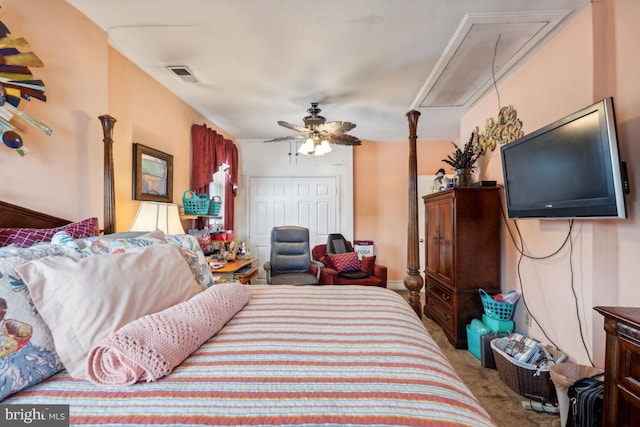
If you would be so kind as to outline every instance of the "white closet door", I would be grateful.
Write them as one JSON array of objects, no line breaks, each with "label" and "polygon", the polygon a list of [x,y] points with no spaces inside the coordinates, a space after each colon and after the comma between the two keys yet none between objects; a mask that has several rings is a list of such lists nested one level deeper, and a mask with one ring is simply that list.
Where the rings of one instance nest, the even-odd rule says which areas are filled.
[{"label": "white closet door", "polygon": [[253,256],[258,258],[259,274],[260,279],[265,278],[262,266],[269,258],[271,229],[276,226],[288,225],[305,227],[309,229],[310,235],[310,246],[325,242],[329,233],[338,232],[337,227],[339,223],[337,184],[337,177],[251,177],[249,181],[248,205],[249,209],[249,246]]}]

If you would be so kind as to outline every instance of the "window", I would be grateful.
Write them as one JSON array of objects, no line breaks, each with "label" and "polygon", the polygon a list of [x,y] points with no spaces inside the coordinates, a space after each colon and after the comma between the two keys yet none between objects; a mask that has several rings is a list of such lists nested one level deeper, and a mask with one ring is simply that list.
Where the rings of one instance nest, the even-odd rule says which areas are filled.
[{"label": "window", "polygon": [[219,218],[209,218],[209,226],[212,231],[224,230],[224,212],[225,190],[225,184],[227,177],[226,171],[230,166],[224,163],[213,176],[213,180],[209,185],[209,193],[212,198],[217,197],[223,202],[220,211]]}]

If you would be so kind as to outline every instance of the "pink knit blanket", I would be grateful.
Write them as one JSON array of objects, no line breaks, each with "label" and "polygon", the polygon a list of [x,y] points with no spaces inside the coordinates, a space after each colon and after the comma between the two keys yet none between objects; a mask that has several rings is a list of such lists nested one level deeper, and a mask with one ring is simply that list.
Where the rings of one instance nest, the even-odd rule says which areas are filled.
[{"label": "pink knit blanket", "polygon": [[250,292],[247,286],[233,283],[213,286],[186,301],[159,312],[142,317],[126,325],[104,339],[90,351],[88,359],[88,376],[93,383],[104,386],[129,385],[139,381],[153,381],[168,374],[202,344],[216,333],[239,311],[247,304],[250,298]]}]

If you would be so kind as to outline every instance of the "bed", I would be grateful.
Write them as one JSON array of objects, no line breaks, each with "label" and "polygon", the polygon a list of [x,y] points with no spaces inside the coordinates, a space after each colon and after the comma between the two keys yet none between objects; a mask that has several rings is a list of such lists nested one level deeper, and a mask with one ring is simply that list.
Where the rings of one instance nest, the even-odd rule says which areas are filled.
[{"label": "bed", "polygon": [[[126,386],[107,387],[72,378],[66,369],[45,380],[7,397],[2,403],[12,405],[69,405],[70,425],[107,425],[129,426],[152,425],[297,425],[495,426],[494,422],[458,376],[424,327],[414,307],[397,293],[389,289],[355,286],[296,286],[242,285],[251,292],[248,303],[231,317],[217,333],[210,337],[167,375],[150,382],[139,382]],[[0,202],[0,227],[36,226],[46,228],[69,222]],[[414,288],[422,284],[413,277],[404,281]]]}]

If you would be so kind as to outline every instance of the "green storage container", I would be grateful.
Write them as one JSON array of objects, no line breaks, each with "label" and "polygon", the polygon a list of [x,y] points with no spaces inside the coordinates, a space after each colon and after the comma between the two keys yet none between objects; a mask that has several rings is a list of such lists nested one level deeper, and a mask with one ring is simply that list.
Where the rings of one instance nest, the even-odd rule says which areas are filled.
[{"label": "green storage container", "polygon": [[481,333],[473,329],[470,325],[466,325],[468,350],[479,360],[481,359]]},{"label": "green storage container", "polygon": [[513,320],[499,320],[491,317],[483,313],[482,318],[482,322],[486,327],[492,331],[497,332],[514,332],[514,324]]}]

